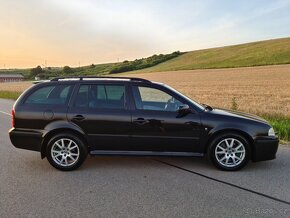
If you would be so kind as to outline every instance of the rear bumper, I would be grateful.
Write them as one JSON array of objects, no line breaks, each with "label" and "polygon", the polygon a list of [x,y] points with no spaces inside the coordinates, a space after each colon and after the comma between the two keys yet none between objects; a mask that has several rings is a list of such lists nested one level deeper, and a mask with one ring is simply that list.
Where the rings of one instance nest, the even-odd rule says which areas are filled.
[{"label": "rear bumper", "polygon": [[41,132],[33,131],[21,130],[13,128],[9,130],[9,136],[11,141],[13,145],[17,148],[35,151],[39,151],[41,150],[42,136],[43,135]]},{"label": "rear bumper", "polygon": [[271,160],[276,158],[276,154],[278,149],[279,141],[280,140],[276,137],[257,137],[254,141],[253,154],[252,158],[254,162],[267,160]]}]

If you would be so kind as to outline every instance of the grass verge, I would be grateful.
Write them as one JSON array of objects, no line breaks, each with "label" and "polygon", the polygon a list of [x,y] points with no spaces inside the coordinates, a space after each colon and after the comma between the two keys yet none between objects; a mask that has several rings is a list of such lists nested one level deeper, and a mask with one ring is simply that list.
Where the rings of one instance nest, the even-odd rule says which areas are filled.
[{"label": "grass verge", "polygon": [[290,118],[288,118],[278,115],[260,115],[269,122],[273,127],[275,131],[276,132],[277,132],[280,139],[280,141],[284,141],[286,143],[290,141]]},{"label": "grass verge", "polygon": [[0,91],[0,98],[7,99],[11,99],[15,100],[20,96],[21,92],[5,91]]}]

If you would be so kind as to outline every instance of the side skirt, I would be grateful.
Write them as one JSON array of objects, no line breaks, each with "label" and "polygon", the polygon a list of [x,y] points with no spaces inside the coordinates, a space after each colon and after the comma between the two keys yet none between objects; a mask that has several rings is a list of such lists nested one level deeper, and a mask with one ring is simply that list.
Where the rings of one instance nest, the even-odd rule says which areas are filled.
[{"label": "side skirt", "polygon": [[165,152],[147,151],[116,151],[98,150],[92,150],[88,153],[90,153],[90,155],[95,155],[114,156],[174,156],[193,157],[203,157],[204,155],[203,153],[187,152]]}]

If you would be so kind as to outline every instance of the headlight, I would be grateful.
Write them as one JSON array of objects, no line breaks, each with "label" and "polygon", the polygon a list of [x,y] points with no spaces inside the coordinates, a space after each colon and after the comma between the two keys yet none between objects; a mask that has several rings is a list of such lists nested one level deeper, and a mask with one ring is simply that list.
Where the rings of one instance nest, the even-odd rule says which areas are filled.
[{"label": "headlight", "polygon": [[268,132],[268,136],[275,136],[275,132],[273,128],[270,128]]}]

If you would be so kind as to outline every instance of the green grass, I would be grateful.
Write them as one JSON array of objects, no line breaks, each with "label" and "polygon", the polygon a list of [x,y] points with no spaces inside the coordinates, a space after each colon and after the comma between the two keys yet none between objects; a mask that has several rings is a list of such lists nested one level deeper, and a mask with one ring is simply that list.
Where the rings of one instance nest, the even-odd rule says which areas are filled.
[{"label": "green grass", "polygon": [[[236,67],[259,66],[281,64],[290,64],[290,36],[289,38],[285,38],[262,41],[243,44],[223,47],[199,50],[182,53],[176,57],[158,64],[152,67],[146,67],[151,65],[150,64],[143,64],[146,68],[134,71],[130,71],[130,73],[143,72],[151,72],[170,71],[183,70],[206,69],[227,68]],[[129,63],[134,63],[134,61],[115,63],[97,64],[73,68],[73,73],[71,74],[77,76],[80,75],[100,75],[109,74],[114,69]],[[8,69],[10,70],[0,69],[0,73],[20,73],[27,79],[31,79],[30,72],[31,69]],[[63,75],[62,67],[52,67],[45,70],[44,74],[48,77],[54,77]],[[139,59],[146,63],[153,57],[157,56],[155,55],[147,58]]]},{"label": "green grass", "polygon": [[262,117],[268,121],[273,127],[275,131],[276,132],[277,132],[280,139],[281,140],[286,141],[290,141],[290,118],[288,118],[278,115],[262,115]]},{"label": "green grass", "polygon": [[5,91],[0,91],[0,98],[7,99],[11,99],[15,100],[20,96],[21,92],[17,92]]},{"label": "green grass", "polygon": [[265,65],[286,64],[290,64],[290,38],[284,38],[280,39],[277,39],[255,42],[244,44],[222,47],[200,50],[188,52],[175,58],[152,67],[141,70],[135,71],[131,73],[142,72],[149,72],[172,71],[183,70],[206,69],[227,68],[238,67],[261,66]]}]

